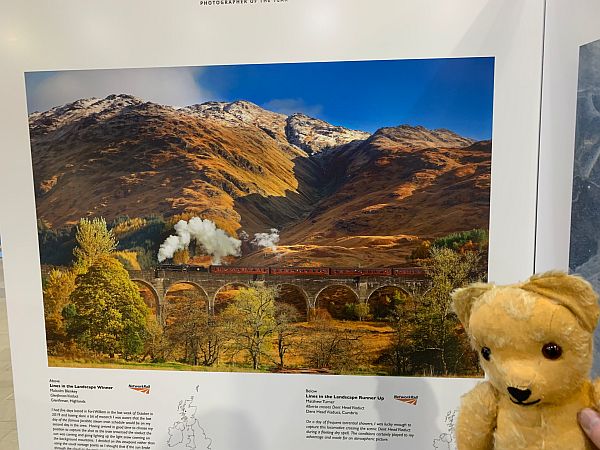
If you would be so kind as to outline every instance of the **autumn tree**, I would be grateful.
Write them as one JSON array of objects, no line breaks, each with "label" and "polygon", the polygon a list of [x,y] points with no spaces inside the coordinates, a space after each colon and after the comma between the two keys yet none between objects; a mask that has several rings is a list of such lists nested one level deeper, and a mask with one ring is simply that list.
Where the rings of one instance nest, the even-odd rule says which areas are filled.
[{"label": "autumn tree", "polygon": [[147,316],[146,331],[146,338],[144,344],[143,355],[142,360],[144,360],[149,356],[152,362],[164,362],[170,346],[165,334],[163,328],[155,314],[150,314]]},{"label": "autumn tree", "polygon": [[181,264],[186,264],[189,262],[190,258],[190,252],[188,248],[184,248],[186,249],[179,250],[175,252],[172,259],[174,264],[183,265]]},{"label": "autumn tree", "polygon": [[314,324],[314,330],[304,343],[304,354],[305,358],[311,367],[316,369],[351,370],[355,370],[358,363],[360,338],[354,332],[336,327],[333,322],[326,320],[317,320]]},{"label": "autumn tree", "polygon": [[74,266],[78,273],[85,272],[89,266],[95,263],[98,259],[111,254],[116,248],[118,243],[112,231],[108,230],[106,222],[104,218],[95,218],[91,219],[82,218],[77,226],[76,237],[77,245],[73,252],[75,258],[75,262]]},{"label": "autumn tree", "polygon": [[430,254],[431,246],[431,242],[427,240],[423,240],[425,241],[420,242],[416,248],[412,250],[410,257],[407,258],[410,260],[420,260],[429,258]]},{"label": "autumn tree", "polygon": [[275,306],[275,328],[277,351],[279,360],[278,364],[281,369],[283,369],[285,364],[285,357],[294,345],[295,337],[299,334],[299,330],[294,324],[300,320],[300,313],[296,307],[288,303],[278,302]]},{"label": "autumn tree", "polygon": [[109,355],[122,354],[126,359],[142,352],[147,331],[147,317],[150,313],[140,294],[137,286],[130,279],[128,273],[120,262],[109,256],[97,254],[86,272],[76,276],[76,287],[70,296],[70,305],[65,310],[66,327],[68,335],[86,348]]},{"label": "autumn tree", "polygon": [[211,366],[217,363],[224,347],[225,341],[223,331],[223,325],[220,317],[210,317],[197,347],[198,351],[199,359],[202,365],[207,366]]},{"label": "autumn tree", "polygon": [[194,365],[212,366],[218,361],[224,342],[219,319],[209,316],[204,299],[194,290],[188,290],[170,299],[165,308],[165,314],[166,320],[164,333],[170,345],[169,354],[179,354],[184,362]]},{"label": "autumn tree", "polygon": [[245,352],[251,361],[253,369],[259,369],[261,357],[267,355],[272,345],[272,339],[277,327],[275,316],[275,299],[277,295],[277,289],[261,286],[240,289],[233,299],[232,303],[226,308],[222,314],[231,350],[235,353],[240,352]]},{"label": "autumn tree", "polygon": [[406,303],[409,298],[409,294],[395,287],[387,287],[376,291],[368,298],[369,312],[371,317],[377,321],[389,321],[393,322],[397,316],[397,307]]},{"label": "autumn tree", "polygon": [[61,343],[65,343],[68,339],[67,333],[63,321],[63,310],[68,303],[71,294],[75,288],[75,273],[70,270],[64,270],[52,269],[44,281],[43,288],[44,312],[48,354],[54,354]]}]

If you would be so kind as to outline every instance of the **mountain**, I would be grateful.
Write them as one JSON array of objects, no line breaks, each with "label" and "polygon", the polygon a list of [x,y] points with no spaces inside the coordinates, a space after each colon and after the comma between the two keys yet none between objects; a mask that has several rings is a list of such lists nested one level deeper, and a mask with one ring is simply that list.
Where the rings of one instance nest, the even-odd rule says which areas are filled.
[{"label": "mountain", "polygon": [[298,113],[288,116],[285,130],[288,141],[311,154],[317,153],[325,149],[336,147],[352,141],[359,141],[367,139],[371,134],[365,132],[347,129],[339,126],[334,126],[324,121]]},{"label": "mountain", "polygon": [[187,113],[204,121],[209,121],[233,128],[240,127],[256,127],[285,146],[289,145],[286,138],[285,132],[287,116],[262,109],[258,106],[250,102],[243,101],[229,102],[209,102],[184,108],[178,111],[183,113]]},{"label": "mountain", "polygon": [[273,138],[288,145],[292,145],[303,150],[309,154],[317,153],[324,149],[341,145],[352,141],[368,139],[369,133],[332,125],[324,121],[298,113],[289,116],[265,110],[248,101],[236,101],[231,103],[223,102],[209,102],[184,108],[182,111],[206,120],[213,120],[234,127],[252,125],[267,133]]},{"label": "mountain", "polygon": [[[201,215],[214,221],[231,234],[240,227],[241,216],[231,207],[236,199],[253,194],[263,197],[286,197],[287,201],[277,212],[276,220],[286,222],[304,213],[315,200],[319,166],[308,159],[306,153],[288,143],[283,134],[267,133],[258,124],[269,121],[273,113],[267,113],[253,121],[238,119],[225,111],[230,121],[219,118],[217,113],[203,119],[202,108],[176,109],[151,103],[126,95],[115,95],[102,99],[85,99],[42,113],[31,114],[30,129],[38,215],[55,228],[76,223],[80,217],[100,215],[110,219],[125,214],[138,217],[159,213],[169,216],[183,213]],[[205,105],[205,113],[210,109]]]},{"label": "mountain", "polygon": [[[280,248],[288,262],[300,264],[305,261],[318,260],[327,265],[371,265],[375,266],[404,264],[411,250],[423,239],[433,239],[456,231],[488,227],[489,215],[491,157],[491,141],[474,142],[446,130],[427,130],[422,127],[383,128],[363,143],[342,145],[324,155],[329,194],[316,205],[307,218],[284,230],[280,239],[288,246]],[[260,263],[257,256],[248,263]],[[270,262],[276,265],[277,255]]]},{"label": "mountain", "polygon": [[124,94],[98,99],[84,99],[40,113],[31,114],[29,120],[38,217],[50,228],[58,229],[75,224],[81,217],[101,216],[109,220],[125,215],[132,217],[193,215],[212,220],[231,235],[262,233],[273,227],[282,231],[278,253],[248,247],[238,264],[271,264],[400,265],[420,240],[488,225],[491,142],[473,142],[450,131],[404,126],[383,128],[372,134],[340,127],[298,113],[288,116],[272,112],[246,101],[204,103],[179,109],[155,104]]}]

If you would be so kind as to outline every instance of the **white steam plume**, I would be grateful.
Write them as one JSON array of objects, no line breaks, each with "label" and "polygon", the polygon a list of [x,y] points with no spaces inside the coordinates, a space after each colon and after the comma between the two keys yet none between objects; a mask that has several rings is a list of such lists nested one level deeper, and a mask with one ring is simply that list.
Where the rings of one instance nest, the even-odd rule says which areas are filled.
[{"label": "white steam plume", "polygon": [[256,245],[260,247],[269,248],[274,252],[277,252],[277,245],[280,239],[279,230],[272,228],[269,233],[256,233],[251,243]]},{"label": "white steam plume", "polygon": [[193,239],[203,247],[205,252],[212,257],[212,263],[217,265],[221,263],[222,258],[226,256],[240,256],[241,241],[228,235],[226,232],[219,228],[211,220],[194,217],[188,222],[181,220],[174,227],[178,235],[172,235],[167,238],[160,247],[158,254],[158,261],[162,263],[165,259],[172,258],[176,251],[185,249]]},{"label": "white steam plume", "polygon": [[162,243],[159,249],[158,258],[159,262],[163,262],[166,258],[172,258],[175,252],[184,248],[185,248],[181,243],[179,236],[171,235]]}]

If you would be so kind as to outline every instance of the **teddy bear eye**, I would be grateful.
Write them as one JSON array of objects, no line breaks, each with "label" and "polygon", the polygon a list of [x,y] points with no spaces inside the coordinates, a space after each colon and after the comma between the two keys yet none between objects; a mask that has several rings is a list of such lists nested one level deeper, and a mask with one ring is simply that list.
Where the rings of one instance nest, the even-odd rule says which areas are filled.
[{"label": "teddy bear eye", "polygon": [[551,360],[555,360],[559,358],[562,354],[562,348],[558,344],[551,342],[543,345],[542,349],[542,353],[544,357]]},{"label": "teddy bear eye", "polygon": [[485,360],[489,361],[490,359],[491,352],[490,348],[486,347],[482,347],[481,352],[481,354]]}]

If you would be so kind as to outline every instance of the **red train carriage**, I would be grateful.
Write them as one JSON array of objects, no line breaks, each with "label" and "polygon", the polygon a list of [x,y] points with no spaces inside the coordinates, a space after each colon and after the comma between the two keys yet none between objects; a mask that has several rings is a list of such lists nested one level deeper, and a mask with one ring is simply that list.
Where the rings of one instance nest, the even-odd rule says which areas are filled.
[{"label": "red train carriage", "polygon": [[210,266],[210,273],[220,274],[243,275],[269,275],[269,267],[246,267],[224,266],[216,266],[212,265],[214,266]]},{"label": "red train carriage", "polygon": [[270,267],[270,275],[281,275],[304,276],[326,276],[330,274],[330,269],[321,267],[280,267],[278,268],[274,267]]},{"label": "red train carriage", "polygon": [[161,270],[176,271],[184,272],[185,271],[189,271],[206,272],[209,270],[204,266],[197,265],[181,264],[163,264],[158,264],[157,269]]},{"label": "red train carriage", "polygon": [[158,266],[159,269],[175,271],[208,271],[215,274],[244,275],[277,275],[300,276],[326,276],[349,277],[384,276],[390,276],[408,278],[426,277],[425,269],[418,267],[392,268],[340,268],[318,267],[247,267],[225,266],[217,266],[213,265],[208,268],[202,266],[186,265],[162,264]]},{"label": "red train carriage", "polygon": [[329,273],[333,276],[355,277],[364,276],[392,276],[392,268],[331,268]]},{"label": "red train carriage", "polygon": [[394,268],[393,271],[393,276],[398,277],[423,277],[427,274],[423,268],[415,267],[411,267],[413,268]]}]

